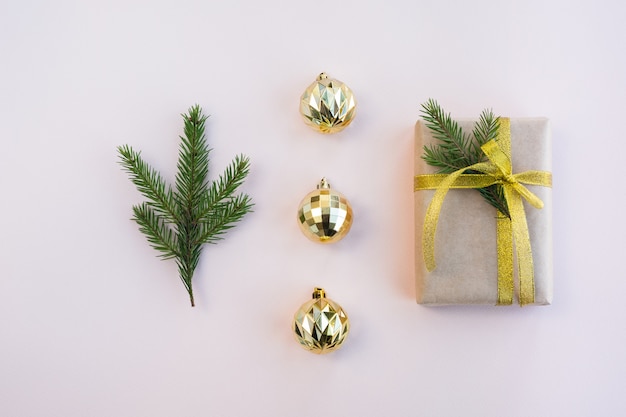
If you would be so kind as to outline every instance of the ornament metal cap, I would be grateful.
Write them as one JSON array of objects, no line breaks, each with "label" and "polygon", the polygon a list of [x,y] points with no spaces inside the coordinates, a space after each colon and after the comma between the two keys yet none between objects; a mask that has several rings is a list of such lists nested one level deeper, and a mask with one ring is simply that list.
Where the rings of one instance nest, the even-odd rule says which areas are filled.
[{"label": "ornament metal cap", "polygon": [[351,123],[355,116],[356,112],[356,100],[352,91],[347,85],[338,80],[328,77],[326,73],[321,73],[313,83],[307,87],[300,99],[300,112],[306,124],[322,133],[333,133],[341,131]]},{"label": "ornament metal cap", "polygon": [[312,297],[313,299],[305,303],[297,310],[295,314],[292,328],[296,339],[302,347],[314,353],[323,354],[331,352],[337,349],[341,346],[349,332],[349,320],[345,312],[340,305],[333,301],[326,298],[323,288],[316,287],[313,292]]},{"label": "ornament metal cap", "polygon": [[341,240],[349,231],[351,227],[353,219],[353,212],[350,204],[346,197],[331,188],[326,178],[322,178],[316,189],[305,196],[299,205],[297,216],[300,228],[306,237],[315,242],[322,243],[332,243]]},{"label": "ornament metal cap", "polygon": [[312,294],[312,298],[314,299],[325,298],[325,292],[323,288],[316,287],[313,292]]}]

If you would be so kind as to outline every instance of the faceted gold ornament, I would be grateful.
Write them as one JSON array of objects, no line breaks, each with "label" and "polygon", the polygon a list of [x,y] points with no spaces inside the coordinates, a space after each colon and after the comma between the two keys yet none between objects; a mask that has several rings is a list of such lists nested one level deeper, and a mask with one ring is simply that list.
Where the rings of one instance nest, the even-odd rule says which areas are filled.
[{"label": "faceted gold ornament", "polygon": [[325,73],[321,73],[315,82],[310,85],[301,96],[300,105],[300,111],[304,119],[306,124],[323,133],[333,133],[341,131],[351,123],[355,115],[356,109],[356,101],[353,92],[342,82],[328,77]]},{"label": "faceted gold ornament", "polygon": [[349,231],[351,227],[353,218],[353,214],[351,206],[347,199],[340,193],[331,189],[329,184],[324,177],[315,190],[306,195],[300,203],[297,216],[299,225],[303,233],[311,240],[315,242],[326,243],[332,243],[341,240]]},{"label": "faceted gold ornament", "polygon": [[325,291],[321,288],[315,288],[313,294],[313,299],[302,305],[294,315],[293,329],[296,340],[306,349],[318,354],[324,354],[338,349],[344,341],[349,331],[349,321],[347,316],[341,306],[329,299],[325,298]]}]

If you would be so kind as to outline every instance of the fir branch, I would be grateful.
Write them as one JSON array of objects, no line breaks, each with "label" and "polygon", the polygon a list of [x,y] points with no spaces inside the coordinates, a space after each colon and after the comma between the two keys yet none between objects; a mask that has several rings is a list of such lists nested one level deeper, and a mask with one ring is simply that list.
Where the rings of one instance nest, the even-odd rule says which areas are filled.
[{"label": "fir branch", "polygon": [[150,205],[145,202],[141,204],[133,207],[134,216],[133,220],[139,224],[140,231],[145,234],[149,242],[153,248],[162,253],[158,256],[164,259],[171,259],[179,256],[177,248],[177,240],[172,229],[167,225],[166,221],[157,214],[155,212]]},{"label": "fir branch", "polygon": [[197,243],[199,232],[199,219],[197,215],[197,208],[206,190],[206,178],[208,174],[208,158],[209,150],[204,136],[206,116],[202,115],[199,106],[190,107],[188,115],[182,115],[184,122],[184,136],[180,137],[181,141],[177,166],[178,170],[176,177],[176,189],[175,196],[180,208],[182,220],[177,225],[180,257],[178,265],[180,277],[188,291],[192,304],[194,305],[192,285],[191,281],[201,253],[201,244]]},{"label": "fir branch", "polygon": [[[499,119],[493,113],[491,109],[485,109],[481,114],[478,121],[475,125],[473,131],[473,135],[475,139],[472,143],[475,148],[482,153],[481,146],[489,141],[493,139],[497,139],[497,134],[499,127]],[[477,190],[485,199],[500,212],[510,218],[507,202],[504,196],[504,191],[502,187],[498,185],[494,185]],[[468,173],[477,173],[474,171],[468,171]],[[487,158],[483,157],[480,161],[483,161]]]},{"label": "fir branch", "polygon": [[474,126],[473,133],[475,140],[473,144],[481,153],[483,152],[479,148],[490,140],[497,138],[497,132],[499,128],[499,118],[496,117],[491,109],[485,109],[481,114],[478,121]]},{"label": "fir branch", "polygon": [[476,163],[480,161],[482,157],[482,151],[472,146],[472,141],[470,137],[466,135],[456,121],[451,118],[450,114],[446,114],[435,100],[429,99],[422,107],[422,116],[427,126],[432,132],[435,139],[439,140],[439,144],[424,147],[424,159],[430,164],[442,168],[442,173],[449,173]]},{"label": "fir branch", "polygon": [[214,206],[209,215],[204,218],[201,227],[201,232],[198,238],[198,243],[214,243],[222,239],[222,235],[229,229],[233,228],[237,222],[241,220],[245,214],[251,210],[252,206],[251,200],[249,196],[244,194],[240,194],[227,202]]},{"label": "fir branch", "polygon": [[[499,125],[499,119],[495,117],[491,110],[484,110],[481,115],[473,130],[473,137],[467,136],[459,125],[451,117],[449,113],[446,114],[435,100],[429,99],[422,107],[422,117],[425,123],[439,143],[424,146],[422,158],[426,163],[437,168],[439,173],[451,173],[460,169],[468,167],[477,163],[486,161],[486,157],[482,151],[481,146],[490,140],[496,138]],[[503,190],[500,184],[478,189],[485,200],[508,218],[510,216]],[[478,173],[477,171],[467,170],[467,174]]]},{"label": "fir branch", "polygon": [[[205,130],[205,122],[208,117],[201,114],[201,109],[196,105],[189,109],[189,115],[182,115],[184,122],[184,136],[180,137],[181,141],[177,166],[178,170],[176,177],[176,190],[175,195],[180,205],[190,211],[199,203],[206,191],[207,187],[206,179],[208,174],[208,158],[210,151],[207,145],[204,134]],[[187,214],[191,215],[191,211]]]},{"label": "fir branch", "polygon": [[139,154],[127,145],[117,147],[122,167],[130,174],[131,180],[148,201],[132,208],[135,215],[133,220],[139,224],[140,231],[145,234],[152,247],[162,254],[158,255],[165,259],[175,258],[178,268],[179,276],[189,295],[192,307],[195,305],[192,282],[193,276],[199,261],[204,243],[217,243],[226,231],[234,227],[252,209],[252,202],[247,194],[235,194],[249,173],[249,159],[242,155],[237,156],[218,179],[209,185],[207,179],[210,148],[208,148],[205,136],[205,122],[208,118],[202,114],[202,109],[197,105],[190,108],[187,114],[183,114],[184,124],[184,135],[180,137],[181,141],[177,165],[178,170],[175,182],[175,191],[166,185],[161,175],[142,160]]},{"label": "fir branch", "polygon": [[205,221],[218,204],[233,195],[248,175],[250,167],[250,163],[248,158],[242,155],[237,155],[231,163],[225,170],[223,174],[219,176],[219,179],[213,182],[208,191],[205,198],[200,202],[198,216],[201,219]]},{"label": "fir branch", "polygon": [[126,172],[128,172],[131,180],[141,194],[148,199],[147,203],[158,213],[164,216],[168,222],[173,223],[177,222],[179,218],[178,208],[174,199],[171,187],[166,185],[164,180],[158,171],[153,168],[142,159],[139,152],[134,151],[129,145],[124,145],[117,148],[120,158],[120,164]]}]

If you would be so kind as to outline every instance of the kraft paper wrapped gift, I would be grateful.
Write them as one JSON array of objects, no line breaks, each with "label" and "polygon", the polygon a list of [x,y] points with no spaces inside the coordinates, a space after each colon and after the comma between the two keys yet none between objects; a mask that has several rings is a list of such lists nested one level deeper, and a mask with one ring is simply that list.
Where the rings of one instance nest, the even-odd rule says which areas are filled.
[{"label": "kraft paper wrapped gift", "polygon": [[[414,190],[415,226],[416,291],[418,303],[430,305],[469,304],[487,304],[496,305],[498,301],[498,255],[496,243],[496,222],[497,210],[486,202],[475,189],[452,189],[448,191],[442,206],[435,237],[435,250],[436,268],[429,272],[424,263],[422,236],[425,215],[435,190]],[[551,305],[553,292],[552,277],[552,188],[527,184],[528,189],[543,201],[545,207],[538,209],[523,201],[527,221],[534,267],[534,305]],[[551,173],[551,140],[549,122],[546,118],[510,119],[512,174],[535,169]],[[422,159],[423,147],[436,142],[430,131],[422,121],[416,123],[415,154],[415,175],[437,173],[436,168],[429,165]],[[471,135],[475,120],[456,120],[466,133]],[[519,301],[518,271],[516,266],[514,274],[515,287],[513,305]]]}]

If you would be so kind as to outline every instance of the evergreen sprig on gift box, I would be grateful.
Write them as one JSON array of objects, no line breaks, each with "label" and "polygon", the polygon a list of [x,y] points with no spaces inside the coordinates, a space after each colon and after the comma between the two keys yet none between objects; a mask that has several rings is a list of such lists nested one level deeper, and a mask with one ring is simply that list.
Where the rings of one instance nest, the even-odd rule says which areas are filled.
[{"label": "evergreen sprig on gift box", "polygon": [[[440,143],[429,145],[425,145],[422,157],[426,163],[437,168],[439,173],[449,174],[458,170],[487,160],[486,156],[480,147],[491,139],[496,139],[499,126],[499,118],[495,117],[491,110],[483,110],[478,121],[475,125],[471,136],[467,135],[449,113],[445,113],[439,104],[433,99],[429,99],[422,107],[421,113],[426,125],[431,131],[434,137]],[[503,190],[500,184],[478,189],[478,190],[488,203],[495,207],[499,212],[508,217],[510,216]],[[477,171],[467,170],[467,174],[478,173]]]},{"label": "evergreen sprig on gift box", "polygon": [[205,139],[205,122],[207,118],[199,106],[195,105],[189,109],[188,114],[183,114],[184,124],[184,136],[180,137],[181,141],[174,189],[166,183],[161,174],[150,166],[141,158],[140,153],[125,145],[118,147],[121,167],[129,173],[130,178],[147,201],[133,207],[134,220],[139,226],[140,231],[145,234],[150,245],[159,252],[162,259],[176,259],[180,277],[190,297],[191,305],[195,306],[192,284],[192,280],[204,243],[215,243],[251,210],[252,205],[250,197],[245,193],[235,194],[249,173],[249,159],[242,155],[236,156],[220,177],[209,185],[207,179],[210,150]]}]

